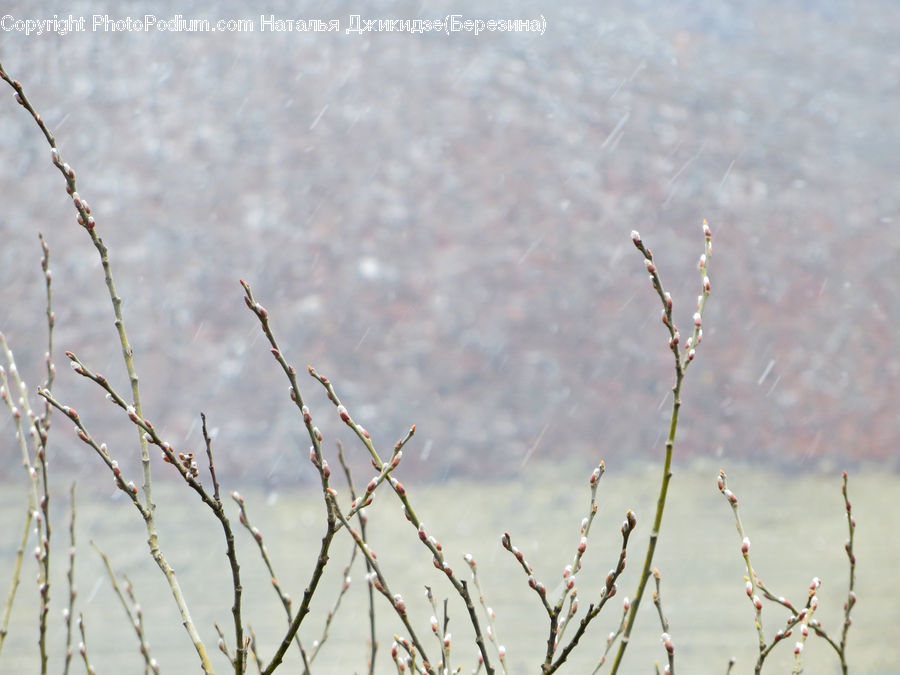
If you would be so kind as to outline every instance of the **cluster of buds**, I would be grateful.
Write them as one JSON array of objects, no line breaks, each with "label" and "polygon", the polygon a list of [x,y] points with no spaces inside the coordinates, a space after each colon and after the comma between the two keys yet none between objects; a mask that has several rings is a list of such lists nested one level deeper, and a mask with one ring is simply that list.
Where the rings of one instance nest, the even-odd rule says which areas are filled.
[{"label": "cluster of buds", "polygon": [[[191,477],[196,478],[199,474],[199,469],[197,463],[194,459],[194,453],[188,452],[179,452],[177,455],[178,462]],[[165,442],[160,445],[165,451],[162,457],[166,463],[173,463],[169,455],[174,455],[172,448],[168,443]]]}]

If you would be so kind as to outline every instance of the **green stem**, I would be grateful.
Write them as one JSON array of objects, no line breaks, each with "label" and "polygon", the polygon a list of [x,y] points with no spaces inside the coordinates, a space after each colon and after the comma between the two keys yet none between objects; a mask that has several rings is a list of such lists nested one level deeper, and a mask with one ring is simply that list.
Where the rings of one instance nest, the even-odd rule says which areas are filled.
[{"label": "green stem", "polygon": [[657,507],[643,566],[640,574],[638,587],[632,600],[627,623],[611,671],[611,675],[617,672],[625,651],[628,645],[635,620],[648,580],[651,575],[652,563],[660,531],[668,490],[669,483],[672,475],[671,468],[674,444],[677,428],[681,402],[680,394],[684,373],[679,359],[676,368],[676,382],[673,388],[674,399],[671,413],[669,434],[665,446],[665,458],[661,483],[657,503]]}]

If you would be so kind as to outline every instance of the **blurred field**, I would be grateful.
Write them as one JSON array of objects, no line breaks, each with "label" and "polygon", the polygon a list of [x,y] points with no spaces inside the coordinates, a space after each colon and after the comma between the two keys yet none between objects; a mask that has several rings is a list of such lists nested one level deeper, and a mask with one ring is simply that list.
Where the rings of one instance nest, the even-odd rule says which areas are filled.
[{"label": "blurred field", "polygon": [[[534,464],[514,482],[494,483],[463,481],[408,486],[419,515],[464,572],[463,554],[470,551],[478,562],[482,586],[497,615],[497,633],[508,649],[512,673],[536,673],[546,628],[545,616],[513,559],[498,543],[506,529],[554,595],[563,566],[570,562],[589,495],[586,480],[591,467]],[[739,658],[737,672],[752,670],[755,638],[751,607],[743,591],[742,562],[730,510],[714,486],[718,464],[696,462],[687,468],[677,465],[656,562],[663,575],[662,593],[681,672],[722,673],[730,655]],[[785,475],[746,465],[729,467],[729,484],[738,495],[756,569],[774,591],[801,603],[813,575],[823,578],[818,618],[834,633],[839,625],[847,575],[843,545],[846,535],[839,472]],[[105,487],[78,490],[78,610],[85,613],[89,653],[99,672],[140,672],[141,664],[132,633],[88,540],[94,539],[133,580],[144,611],[151,648],[165,673],[195,673],[197,663],[161,574],[147,555],[143,525],[133,508],[114,495]],[[858,604],[849,640],[852,673],[895,673],[900,660],[900,586],[896,574],[900,545],[893,533],[900,476],[864,469],[851,477],[850,491],[857,520]],[[195,497],[176,485],[157,486],[162,547],[176,569],[206,644],[215,652],[213,620],[229,630],[231,597],[224,547],[210,518],[198,510]],[[632,594],[652,515],[658,478],[655,466],[623,471],[612,465],[602,480],[600,505],[579,585],[584,608],[617,557],[620,522],[628,506],[640,518],[620,595]],[[300,486],[277,492],[244,491],[253,521],[263,531],[282,583],[295,599],[301,597],[322,534],[322,507],[315,487]],[[433,650],[423,585],[432,585],[440,598],[450,593],[410,526],[400,518],[395,497],[385,494],[370,507],[371,542],[395,590],[404,594],[416,627]],[[356,566],[351,587],[313,671],[320,673],[365,672],[366,620],[362,567]],[[285,621],[249,535],[238,534],[245,591],[245,615],[268,656]],[[10,634],[0,661],[0,672],[34,672],[37,634],[33,559],[27,558]],[[663,657],[658,620],[649,601],[641,614],[624,673],[647,673]],[[63,497],[52,502],[56,513],[51,671],[60,668],[65,532]],[[350,550],[341,536],[303,635],[307,645],[320,636],[324,613],[333,603]],[[8,579],[24,502],[19,484],[6,484],[0,492],[4,534],[0,547],[0,579]],[[592,626],[565,673],[590,673],[622,607],[618,597]],[[451,599],[450,611],[455,663],[470,671],[473,652],[462,606]],[[377,673],[394,672],[388,655],[392,633],[402,629],[381,598],[377,604],[380,641]],[[805,673],[837,673],[830,648],[818,638],[807,647]],[[786,644],[770,662],[769,672],[786,672],[792,659]],[[767,636],[780,627],[783,613],[768,605],[763,614]],[[298,672],[298,655],[292,651],[282,671]],[[226,671],[225,659],[216,651],[216,667]]]}]

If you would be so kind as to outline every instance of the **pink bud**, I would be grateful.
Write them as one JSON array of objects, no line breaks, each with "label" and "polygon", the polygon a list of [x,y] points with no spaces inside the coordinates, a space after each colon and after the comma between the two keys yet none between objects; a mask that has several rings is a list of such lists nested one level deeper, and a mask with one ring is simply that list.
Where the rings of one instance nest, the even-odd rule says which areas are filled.
[{"label": "pink bud", "polygon": [[745,536],[742,542],[741,549],[742,552],[745,556],[749,551],[750,546],[750,542],[749,538]]},{"label": "pink bud", "polygon": [[671,638],[668,633],[663,633],[661,637],[667,652],[670,655],[674,653],[674,646],[673,642]]}]

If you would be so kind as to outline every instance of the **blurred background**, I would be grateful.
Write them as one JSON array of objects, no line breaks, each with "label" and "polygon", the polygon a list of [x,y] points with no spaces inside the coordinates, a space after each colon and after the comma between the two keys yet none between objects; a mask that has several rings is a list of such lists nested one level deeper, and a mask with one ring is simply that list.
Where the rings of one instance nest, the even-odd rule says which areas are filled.
[{"label": "blurred background", "polygon": [[[896,493],[900,333],[898,200],[900,75],[900,6],[889,0],[698,2],[496,2],[270,3],[260,15],[235,2],[178,1],[153,8],[160,19],[249,19],[254,32],[92,31],[92,15],[141,20],[148,8],[136,3],[6,3],[0,57],[51,127],[108,244],[142,386],[145,414],[179,449],[200,451],[199,412],[205,411],[216,434],[219,475],[225,485],[283,495],[315,480],[300,422],[237,281],[245,278],[268,311],[286,358],[301,370],[308,362],[333,381],[344,403],[386,453],[414,422],[418,429],[401,466],[403,481],[439,489],[515,490],[521,498],[498,516],[523,513],[537,484],[566,493],[601,460],[634,478],[660,461],[671,402],[672,366],[656,298],[629,233],[637,228],[652,249],[684,333],[695,309],[704,217],[713,229],[712,293],[704,319],[704,340],[685,384],[676,466],[713,504],[725,537],[735,537],[727,509],[713,487],[718,466],[743,466],[788,538],[816,522],[794,481],[825,481],[829,513],[840,525],[839,468],[870,477],[868,499]],[[8,93],[0,107],[0,325],[30,386],[42,381],[46,340],[38,230],[52,247],[59,398],[77,407],[89,428],[123,459],[137,450],[133,428],[113,414],[100,392],[67,369],[61,350],[68,349],[125,391],[127,384],[98,257],[81,227],[39,131]],[[541,21],[543,33],[347,33],[353,13],[366,19],[517,18]],[[54,468],[63,495],[69,480],[109,487],[109,477],[60,420],[53,438]],[[884,650],[870,670],[900,661],[897,608],[886,603],[871,619]],[[328,442],[349,437],[317,383],[309,379],[303,392]],[[87,31],[26,36],[15,20],[84,16]],[[340,33],[263,31],[261,18],[339,20]],[[614,502],[613,524],[630,505],[649,522],[657,479],[654,473],[645,503]],[[21,482],[18,459],[0,464],[4,485]],[[2,447],[15,459],[12,422],[1,416]],[[361,482],[368,480],[367,458],[355,447],[350,459]],[[896,520],[893,508],[869,503],[881,528]],[[728,580],[741,593],[740,558],[734,554]],[[900,559],[895,549],[879,549],[886,570]],[[844,533],[831,541],[839,570]],[[547,475],[571,476],[572,484],[535,479]]]}]

